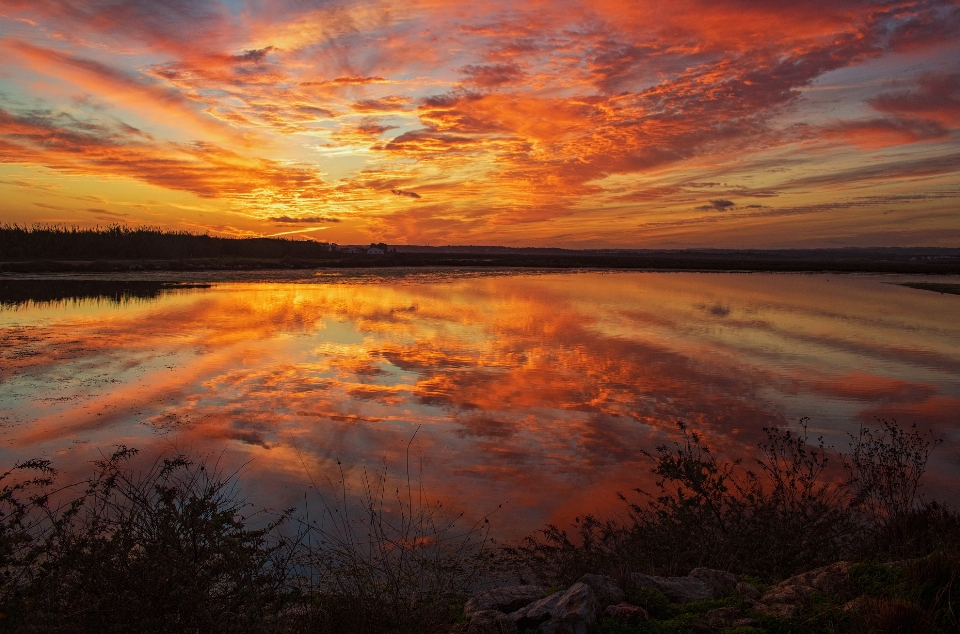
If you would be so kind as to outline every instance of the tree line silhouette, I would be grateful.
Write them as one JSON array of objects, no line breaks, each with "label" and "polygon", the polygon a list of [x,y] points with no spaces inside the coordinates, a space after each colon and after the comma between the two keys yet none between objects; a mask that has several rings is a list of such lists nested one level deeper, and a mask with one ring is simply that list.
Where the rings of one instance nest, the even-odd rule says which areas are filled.
[{"label": "tree line silhouette", "polygon": [[181,231],[172,231],[146,226],[132,228],[120,225],[92,228],[37,225],[32,227],[5,224],[0,227],[0,260],[12,261],[37,260],[169,260],[207,258],[236,258],[267,259],[300,258],[320,259],[331,256],[328,244],[313,241],[276,238],[227,238]]}]

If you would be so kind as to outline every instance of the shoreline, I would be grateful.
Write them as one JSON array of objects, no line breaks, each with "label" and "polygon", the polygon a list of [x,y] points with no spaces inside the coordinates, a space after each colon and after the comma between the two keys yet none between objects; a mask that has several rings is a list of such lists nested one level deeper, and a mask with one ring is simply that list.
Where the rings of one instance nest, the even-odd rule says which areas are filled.
[{"label": "shoreline", "polygon": [[0,261],[0,275],[37,274],[73,274],[189,272],[304,271],[339,271],[350,270],[393,271],[405,269],[457,268],[474,270],[621,271],[662,272],[853,273],[915,275],[960,275],[960,259],[953,258],[912,260],[901,258],[886,259],[870,258],[799,258],[780,255],[758,256],[751,254],[691,254],[555,256],[549,255],[485,255],[437,253],[401,253],[373,256],[364,255],[317,259],[198,258],[194,259],[50,260]]}]

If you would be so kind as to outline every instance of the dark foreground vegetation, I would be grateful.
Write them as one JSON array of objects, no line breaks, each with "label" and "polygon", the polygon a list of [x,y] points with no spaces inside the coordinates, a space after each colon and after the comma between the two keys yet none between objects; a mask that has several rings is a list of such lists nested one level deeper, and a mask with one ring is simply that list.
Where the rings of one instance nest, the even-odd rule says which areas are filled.
[{"label": "dark foreground vegetation", "polygon": [[920,274],[960,274],[960,249],[921,248],[770,250],[580,250],[489,247],[435,247],[399,246],[387,249],[385,254],[350,253],[313,241],[276,238],[226,238],[146,227],[113,226],[101,229],[0,225],[0,272],[103,272],[157,270],[183,271],[204,270],[452,266],[553,268],[567,269],[586,268],[650,270],[909,273]]},{"label": "dark foreground vegetation", "polygon": [[[565,589],[585,573],[603,573],[617,580],[631,602],[645,608],[653,618],[633,624],[604,619],[591,626],[594,634],[657,632],[955,632],[960,624],[960,516],[955,509],[920,498],[920,481],[935,441],[913,429],[884,422],[852,439],[850,450],[840,455],[800,431],[769,429],[758,461],[751,464],[716,459],[696,433],[682,426],[679,442],[648,453],[658,483],[655,490],[624,495],[626,519],[614,522],[586,516],[569,530],[551,526],[519,543],[503,547],[488,540],[484,521],[469,527],[425,501],[415,485],[388,487],[383,473],[365,480],[362,509],[351,509],[342,498],[323,506],[322,517],[295,516],[292,511],[252,510],[239,495],[234,478],[226,477],[212,464],[198,464],[178,455],[134,476],[135,452],[124,449],[96,464],[95,474],[79,485],[59,488],[49,462],[24,462],[2,476],[0,528],[0,629],[34,632],[448,632],[464,621],[464,601],[477,589],[499,583],[532,582]],[[849,561],[861,608],[850,612],[824,598],[794,617],[758,617],[752,625],[732,629],[703,620],[718,608],[744,608],[737,595],[679,605],[633,581],[638,573],[680,576],[701,565],[735,573],[762,590],[790,576],[842,560]]]}]

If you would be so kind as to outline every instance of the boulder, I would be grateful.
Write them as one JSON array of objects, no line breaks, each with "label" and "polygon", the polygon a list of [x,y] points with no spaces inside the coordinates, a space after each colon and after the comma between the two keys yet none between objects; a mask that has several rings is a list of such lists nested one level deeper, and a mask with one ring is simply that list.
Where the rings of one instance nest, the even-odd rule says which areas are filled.
[{"label": "boulder", "polygon": [[673,602],[684,603],[703,600],[718,599],[734,591],[737,586],[737,577],[729,572],[705,568],[696,568],[686,577],[660,577],[651,575],[633,574],[633,580],[639,587],[657,589]]},{"label": "boulder", "polygon": [[591,587],[595,594],[602,608],[621,603],[625,599],[625,594],[612,577],[602,575],[586,574],[577,581],[583,583]]},{"label": "boulder", "polygon": [[754,606],[754,610],[761,614],[782,618],[791,618],[808,606],[810,596],[815,590],[806,586],[777,586],[764,594]]},{"label": "boulder", "polygon": [[784,586],[802,586],[812,588],[833,601],[838,602],[844,602],[857,596],[857,587],[849,572],[851,567],[850,562],[841,561],[815,570],[792,577],[780,583],[777,587]]},{"label": "boulder", "polygon": [[524,607],[509,615],[520,631],[527,629],[538,629],[543,634],[586,634],[588,627],[597,620],[601,612],[600,605],[591,586],[578,582],[565,591],[557,593]]},{"label": "boulder", "polygon": [[686,603],[714,598],[713,589],[700,579],[689,577],[663,577],[641,574],[634,574],[632,578],[635,584],[641,588],[660,590],[671,602]]},{"label": "boulder", "polygon": [[736,586],[736,591],[743,603],[750,604],[755,603],[761,596],[761,592],[756,587],[749,583],[745,582],[739,582]]},{"label": "boulder", "polygon": [[494,610],[482,610],[473,613],[470,618],[469,623],[466,629],[466,634],[517,634],[517,627],[515,622],[502,612]]},{"label": "boulder", "polygon": [[806,607],[812,594],[818,593],[837,603],[843,603],[857,596],[856,584],[849,573],[850,562],[838,562],[790,578],[778,584],[760,597],[754,608],[758,613],[781,617],[791,617]]},{"label": "boulder", "polygon": [[738,579],[735,575],[724,571],[700,567],[693,570],[689,573],[688,577],[699,579],[711,589],[713,593],[713,598],[720,598],[733,592],[736,588],[738,583]]},{"label": "boulder", "polygon": [[738,608],[734,607],[725,607],[709,611],[702,616],[710,626],[717,629],[734,628],[754,625],[756,622],[752,619],[744,617]]},{"label": "boulder", "polygon": [[604,611],[604,617],[611,618],[623,622],[632,623],[649,619],[649,615],[644,608],[623,602],[617,605],[609,605]]},{"label": "boulder", "polygon": [[479,593],[466,602],[464,611],[469,618],[474,612],[493,610],[509,613],[545,597],[547,592],[543,587],[532,585],[518,585],[491,589]]}]

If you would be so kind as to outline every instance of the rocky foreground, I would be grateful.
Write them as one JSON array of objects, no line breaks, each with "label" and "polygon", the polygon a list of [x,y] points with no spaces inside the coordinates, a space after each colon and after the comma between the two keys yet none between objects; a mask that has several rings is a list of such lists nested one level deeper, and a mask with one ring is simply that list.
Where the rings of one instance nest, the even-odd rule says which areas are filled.
[{"label": "rocky foreground", "polygon": [[[690,624],[694,633],[752,626],[765,617],[788,619],[799,615],[818,600],[832,603],[849,612],[856,611],[862,602],[848,562],[839,562],[788,579],[764,591],[728,572],[698,567],[684,577],[661,577],[634,573],[629,580],[636,596],[655,597],[673,604],[689,604],[727,599],[725,605],[701,612]],[[466,622],[455,626],[450,634],[509,634],[533,631],[543,634],[586,634],[591,626],[604,619],[630,624],[652,619],[646,608],[626,601],[624,589],[611,577],[587,574],[567,589],[548,594],[547,589],[536,585],[507,586],[481,592],[467,602],[464,609]]]}]

